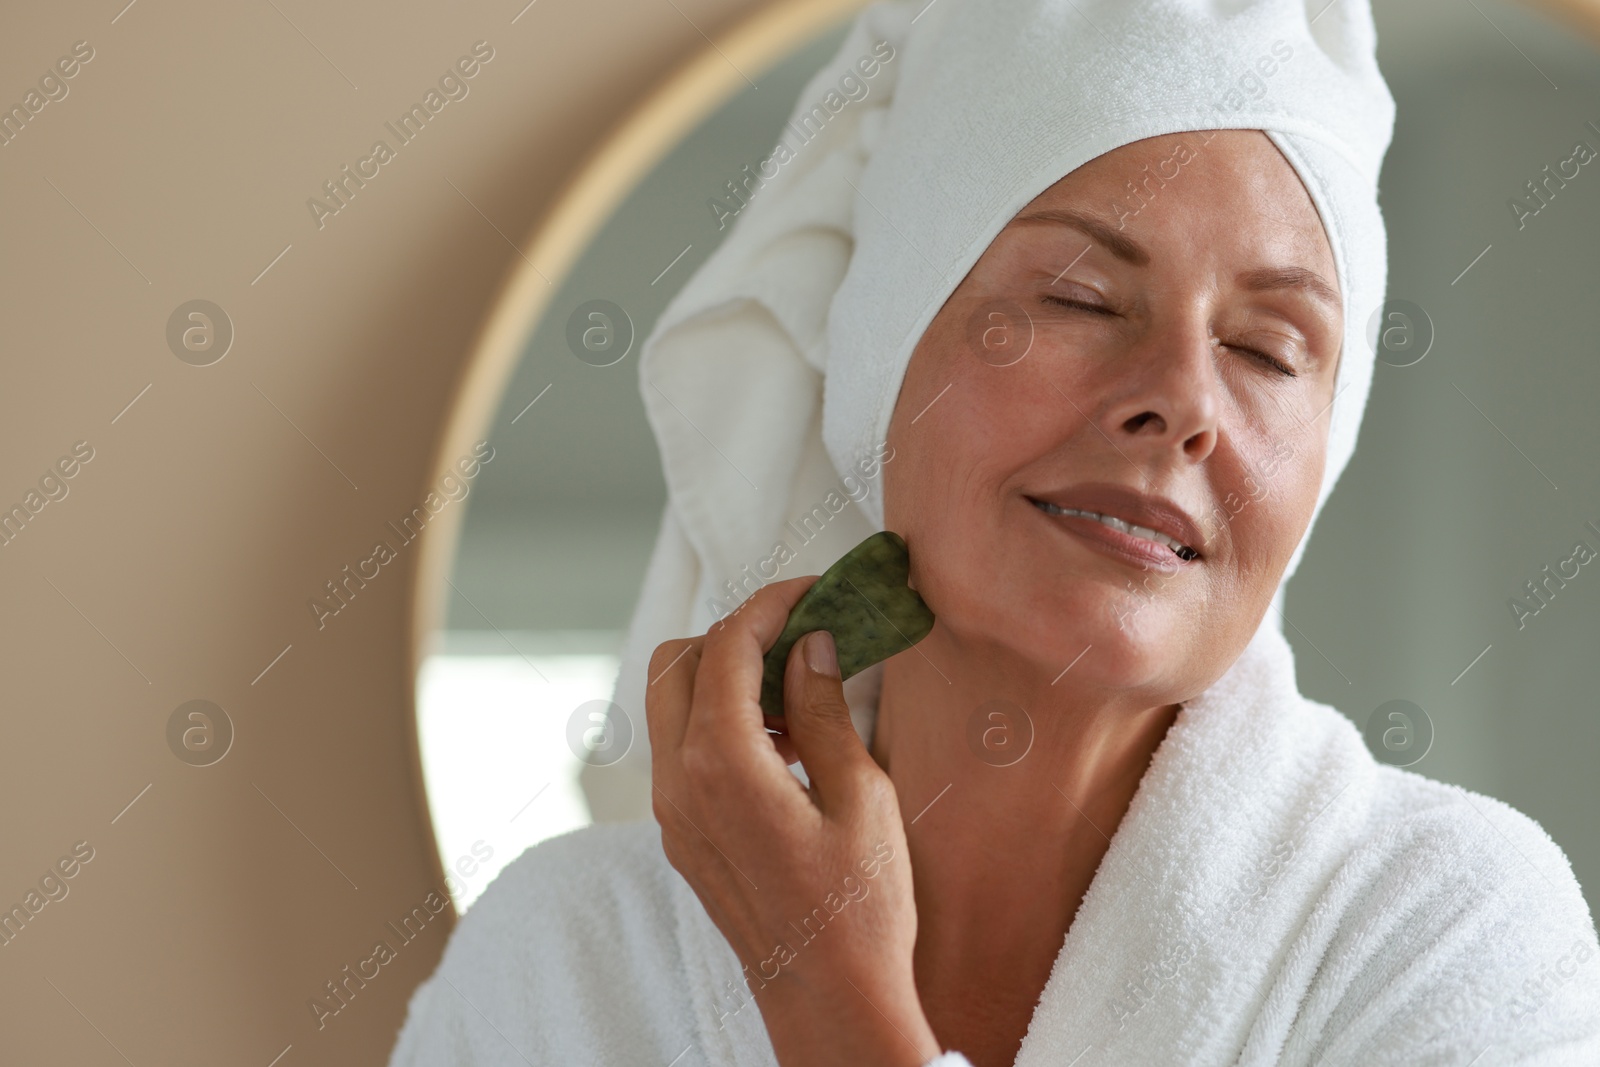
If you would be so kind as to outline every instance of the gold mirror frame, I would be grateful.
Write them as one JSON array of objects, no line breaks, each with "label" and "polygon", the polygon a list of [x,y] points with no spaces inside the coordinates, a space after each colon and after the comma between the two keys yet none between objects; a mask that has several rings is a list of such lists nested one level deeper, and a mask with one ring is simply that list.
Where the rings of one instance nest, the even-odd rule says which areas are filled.
[{"label": "gold mirror frame", "polygon": [[[630,112],[577,168],[519,248],[528,251],[511,259],[510,268],[457,380],[433,454],[427,484],[435,484],[488,428],[527,344],[558,287],[625,199],[684,138],[745,86],[745,72],[759,77],[798,49],[864,8],[870,0],[777,0],[754,13],[681,65]],[[466,509],[447,509],[428,523],[421,534],[409,605],[408,687],[411,695],[409,732],[412,773],[437,862],[437,848],[421,758],[416,703],[416,684],[430,637],[443,616],[447,580]]]}]

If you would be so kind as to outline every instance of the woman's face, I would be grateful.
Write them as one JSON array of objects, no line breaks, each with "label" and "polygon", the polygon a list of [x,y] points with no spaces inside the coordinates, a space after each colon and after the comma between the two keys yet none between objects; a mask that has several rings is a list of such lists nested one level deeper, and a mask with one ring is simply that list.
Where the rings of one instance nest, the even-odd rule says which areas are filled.
[{"label": "woman's face", "polygon": [[1075,660],[1076,685],[1113,689],[1153,707],[1194,697],[1225,671],[1256,631],[1319,496],[1343,315],[1334,261],[1316,209],[1292,168],[1260,130],[1165,135],[1131,143],[1092,160],[1042,192],[1000,232],[930,323],[912,355],[890,426],[893,461],[884,465],[885,525],[905,537],[912,552],[912,583],[933,608],[947,639],[1024,663],[1049,678]]}]

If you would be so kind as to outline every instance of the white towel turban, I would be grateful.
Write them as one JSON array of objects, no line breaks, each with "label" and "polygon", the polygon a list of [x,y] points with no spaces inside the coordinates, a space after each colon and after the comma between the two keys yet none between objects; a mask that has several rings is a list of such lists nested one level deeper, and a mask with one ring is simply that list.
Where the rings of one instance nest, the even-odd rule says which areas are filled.
[{"label": "white towel turban", "polygon": [[[663,640],[698,634],[766,582],[821,571],[865,536],[883,527],[879,458],[909,358],[925,327],[1000,230],[1027,203],[1070,171],[1115,148],[1147,137],[1208,129],[1262,129],[1295,168],[1321,217],[1336,263],[1345,316],[1323,481],[1312,523],[1353,451],[1375,364],[1366,325],[1382,303],[1386,282],[1386,233],[1375,195],[1379,168],[1392,134],[1394,104],[1375,61],[1376,38],[1368,0],[881,0],[862,10],[834,58],[807,83],[773,153],[745,175],[745,197],[723,199],[734,229],[666,308],[641,350],[641,390],[662,457],[669,498],[627,639],[613,699],[633,724],[633,742],[621,766],[649,773],[644,697],[650,653]],[[1305,543],[1302,538],[1283,577],[1295,571]],[[648,812],[647,790],[630,814]]]}]

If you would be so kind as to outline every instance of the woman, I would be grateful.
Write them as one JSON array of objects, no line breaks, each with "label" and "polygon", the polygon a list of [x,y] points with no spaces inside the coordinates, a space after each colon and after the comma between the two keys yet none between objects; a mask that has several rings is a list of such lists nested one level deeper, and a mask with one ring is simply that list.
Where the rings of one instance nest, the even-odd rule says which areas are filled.
[{"label": "woman", "polygon": [[[637,692],[647,710],[653,820],[592,827],[531,849],[500,876],[458,927],[438,972],[416,995],[393,1064],[554,1062],[1018,1065],[1132,1063],[1593,1063],[1600,1059],[1600,946],[1566,858],[1535,823],[1499,802],[1376,763],[1347,719],[1299,696],[1274,600],[1353,445],[1372,367],[1359,331],[1383,292],[1383,231],[1374,186],[1393,111],[1372,59],[1371,15],[1354,0],[1316,12],[1290,2],[1105,4],[941,1],[935,8],[874,4],[814,88],[881,34],[897,44],[892,97],[842,122],[763,193],[657,326],[643,364],[672,497],[633,634],[654,639]],[[794,484],[789,503],[811,500],[819,462],[837,476],[880,439],[882,499],[848,490],[864,515],[831,519],[829,559],[876,527],[901,533],[936,626],[918,645],[842,686],[825,631],[802,639],[788,660],[786,720],[759,721],[760,660],[820,566],[718,607],[712,596],[743,559],[793,563],[773,534],[785,511],[754,487]],[[1230,107],[1233,76],[1235,58],[1268,91]],[[811,370],[826,371],[818,433]]]}]

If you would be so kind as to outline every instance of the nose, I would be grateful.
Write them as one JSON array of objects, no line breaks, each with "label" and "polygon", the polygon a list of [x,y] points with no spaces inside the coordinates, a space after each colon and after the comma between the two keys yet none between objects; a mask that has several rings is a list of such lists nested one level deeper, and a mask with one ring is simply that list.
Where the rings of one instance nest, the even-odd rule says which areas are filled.
[{"label": "nose", "polygon": [[1152,333],[1120,363],[1120,382],[1114,383],[1112,393],[1118,397],[1103,413],[1102,430],[1121,450],[1142,452],[1142,458],[1161,464],[1198,464],[1216,448],[1221,403],[1213,339],[1203,323],[1182,323],[1158,334]]}]

